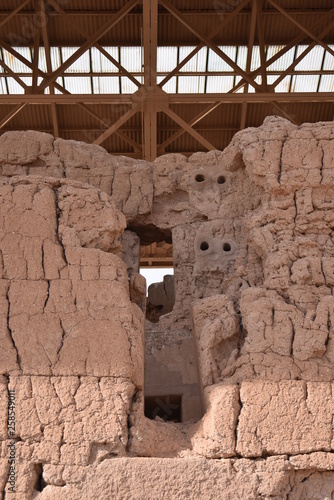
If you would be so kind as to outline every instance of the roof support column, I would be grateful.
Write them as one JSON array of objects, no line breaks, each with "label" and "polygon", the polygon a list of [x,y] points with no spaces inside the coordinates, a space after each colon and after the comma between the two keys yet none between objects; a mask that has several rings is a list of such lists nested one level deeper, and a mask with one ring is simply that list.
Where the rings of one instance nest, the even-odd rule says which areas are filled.
[{"label": "roof support column", "polygon": [[153,99],[149,99],[149,94],[157,83],[157,46],[158,16],[158,0],[143,0],[143,34],[144,56],[144,86],[143,91],[147,98],[143,98],[143,158],[149,161],[153,161],[157,156],[157,106]]}]

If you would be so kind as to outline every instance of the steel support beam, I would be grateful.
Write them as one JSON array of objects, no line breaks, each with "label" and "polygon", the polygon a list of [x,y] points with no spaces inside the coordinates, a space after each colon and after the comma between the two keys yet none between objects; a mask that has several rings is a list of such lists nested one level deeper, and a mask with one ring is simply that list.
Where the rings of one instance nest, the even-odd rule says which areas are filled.
[{"label": "steel support beam", "polygon": [[309,37],[314,40],[317,44],[321,45],[324,49],[334,56],[334,50],[331,49],[328,45],[329,44],[324,43],[321,38],[317,37],[314,33],[306,28],[293,18],[286,10],[282,8],[278,5],[272,0],[268,0],[268,2],[284,16],[293,24],[297,27]]},{"label": "steel support beam", "polygon": [[[48,32],[47,29],[47,17],[45,8],[45,4],[44,0],[40,0],[40,13],[42,21],[42,25],[41,28],[44,47],[45,55],[47,66],[47,73],[48,75],[52,73],[51,48],[50,47]],[[58,119],[57,114],[56,103],[52,102],[50,106],[51,106],[51,113],[53,125],[53,134],[56,138],[60,136]],[[54,86],[50,84],[50,94],[54,94]]]},{"label": "steel support beam", "polygon": [[142,107],[143,141],[143,158],[149,161],[153,161],[157,156],[157,103],[149,98],[150,88],[155,87],[157,82],[157,58],[158,14],[158,0],[143,0],[143,28],[144,62],[144,82]]},{"label": "steel support beam", "polygon": [[182,24],[200,40],[207,46],[209,47],[219,56],[231,67],[251,85],[257,90],[260,91],[259,85],[229,57],[213,42],[206,37],[200,33],[186,21],[185,17],[167,0],[160,0],[160,3]]},{"label": "steel support beam", "polygon": [[100,145],[115,132],[135,114],[138,112],[138,108],[134,105],[132,108],[123,115],[113,124],[96,139],[92,144],[96,144]]},{"label": "steel support beam", "polygon": [[[257,5],[255,0],[252,0],[252,11],[251,18],[250,31],[247,50],[246,73],[250,73],[251,64],[255,35],[257,16]],[[247,102],[243,102],[241,107],[240,130],[244,129],[246,125],[247,113]],[[243,88],[244,93],[248,93],[249,86],[247,82]]]},{"label": "steel support beam", "polygon": [[122,20],[125,15],[129,13],[138,2],[138,0],[129,0],[125,6],[114,16],[103,25],[96,33],[83,43],[79,49],[71,56],[56,70],[40,84],[40,91],[44,90],[47,87],[51,84],[69,67],[83,54],[99,40],[109,31],[117,24]]},{"label": "steel support beam", "polygon": [[[274,55],[270,59],[266,61],[265,67],[266,69],[291,49],[303,41],[307,36],[303,33],[295,38]],[[309,28],[313,30],[317,29],[326,23],[326,27],[322,34],[323,38],[332,28],[332,22],[328,25],[329,20],[333,17],[334,13],[334,8],[322,17],[322,18],[318,20]],[[228,93],[234,93],[246,84],[246,81],[243,77]],[[251,77],[256,78],[257,75],[261,73],[261,66],[249,74]],[[316,45],[315,41],[311,48]],[[285,71],[290,71],[290,67]],[[320,38],[321,34],[317,37]]]},{"label": "steel support beam", "polygon": [[[207,40],[210,41],[227,25],[231,22],[236,15],[248,4],[250,0],[245,0],[239,4],[233,12],[224,15],[224,17],[222,21],[217,28],[216,28],[207,35]],[[201,48],[205,46],[205,42],[201,42],[196,48],[191,51],[189,55],[184,58],[158,85],[162,88],[174,75],[178,74],[179,70],[190,60],[198,53]]]},{"label": "steel support beam", "polygon": [[[114,58],[97,42],[94,45],[112,64],[116,66],[122,75],[127,77],[138,87],[142,86],[138,81],[134,76],[134,75],[130,73]],[[54,7],[56,11],[64,17],[64,20],[70,22],[69,18],[65,11],[61,8],[55,0],[48,0],[50,4]],[[87,40],[90,38],[88,34],[83,31],[79,29],[74,25],[74,29],[84,38]]]},{"label": "steel support beam", "polygon": [[165,108],[164,111],[169,117],[179,125],[194,138],[202,145],[210,151],[216,149],[214,145],[213,145],[194,129],[187,123],[178,115],[175,112],[168,108]]},{"label": "steel support beam", "polygon": [[11,119],[15,117],[19,112],[27,106],[27,103],[22,103],[24,104],[18,104],[15,108],[10,111],[10,113],[5,116],[0,122],[0,129],[2,129],[5,125],[9,123]]},{"label": "steel support beam", "polygon": [[[168,99],[170,104],[184,104],[219,103],[240,103],[244,102],[253,103],[267,103],[272,101],[281,102],[334,102],[334,92],[311,92],[279,93],[269,92],[267,93],[251,93],[247,94],[241,93],[229,93],[223,94],[219,93],[201,94],[169,94]],[[25,102],[31,104],[48,104],[52,102],[59,104],[75,104],[79,103],[90,104],[104,104],[108,105],[131,104],[135,101],[136,94],[124,94],[120,95],[102,94],[91,95],[85,94],[59,94],[55,95],[43,94],[22,95],[16,94],[9,95],[0,95],[0,104],[16,104]]]},{"label": "steel support beam", "polygon": [[[317,42],[313,41],[293,62],[280,76],[275,82],[274,81],[273,88],[274,88],[284,79],[287,73],[288,72],[296,66],[301,60],[305,58],[308,53],[317,45]],[[321,39],[333,28],[334,24],[334,20],[332,20],[324,29],[318,36],[319,39]]]},{"label": "steel support beam", "polygon": [[[216,102],[208,107],[203,111],[196,116],[189,122],[189,127],[193,127],[221,105],[221,102]],[[181,128],[180,130],[175,133],[167,139],[161,144],[159,146],[159,151],[158,149],[159,155],[165,153],[165,151],[166,147],[172,143],[186,132],[186,130]]]}]

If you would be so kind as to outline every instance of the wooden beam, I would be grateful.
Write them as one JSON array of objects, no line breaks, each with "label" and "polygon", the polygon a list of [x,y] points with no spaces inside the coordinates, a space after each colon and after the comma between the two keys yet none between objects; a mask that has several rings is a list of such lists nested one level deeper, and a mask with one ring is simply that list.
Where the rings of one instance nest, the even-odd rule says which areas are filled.
[{"label": "wooden beam", "polygon": [[92,36],[71,56],[56,70],[40,84],[40,90],[44,90],[48,86],[55,80],[83,54],[91,47],[101,38],[117,24],[132,10],[139,0],[129,0],[123,8],[115,15],[109,20]]},{"label": "wooden beam", "polygon": [[134,106],[129,110],[112,125],[97,138],[92,144],[96,144],[100,145],[117,130],[127,121],[135,114],[139,111],[138,106]]},{"label": "wooden beam", "polygon": [[28,103],[21,103],[23,104],[18,104],[15,108],[8,113],[5,118],[3,118],[0,122],[0,129],[2,129],[5,125],[9,123],[11,119],[15,117],[20,111],[26,107]]},{"label": "wooden beam", "polygon": [[251,77],[220,49],[219,50],[218,46],[206,37],[201,34],[185,20],[184,16],[167,0],[160,0],[160,3],[177,19],[186,27],[198,38],[207,46],[211,48],[218,55],[231,67],[251,85],[257,90],[260,91],[260,87]]},{"label": "wooden beam", "polygon": [[[214,29],[207,37],[208,40],[212,40],[226,25],[230,23],[235,16],[248,4],[250,0],[243,0],[237,7],[234,11],[225,15],[224,18],[217,28]],[[178,73],[181,68],[191,59],[192,59],[201,48],[205,46],[205,42],[202,42],[194,49],[159,83],[159,86],[162,88],[174,75]]]},{"label": "wooden beam", "polygon": [[209,142],[178,115],[173,111],[169,108],[165,107],[162,111],[166,114],[179,125],[194,138],[207,149],[210,151],[210,150],[214,150],[217,148]]}]

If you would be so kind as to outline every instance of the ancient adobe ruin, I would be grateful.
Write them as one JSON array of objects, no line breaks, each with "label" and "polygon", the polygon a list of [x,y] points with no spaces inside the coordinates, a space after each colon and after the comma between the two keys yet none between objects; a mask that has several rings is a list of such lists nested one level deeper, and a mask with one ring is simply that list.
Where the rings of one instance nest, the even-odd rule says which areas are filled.
[{"label": "ancient adobe ruin", "polygon": [[[333,300],[334,272],[334,123],[303,124],[300,128],[281,118],[269,117],[261,127],[242,130],[223,152],[198,153],[189,158],[177,154],[162,156],[152,163],[111,156],[101,147],[60,139],[38,132],[11,132],[0,136],[1,183],[0,188],[0,321],[0,429],[1,449],[0,488],[5,499],[10,498],[10,442],[15,441],[16,498],[23,499],[154,499],[158,498],[245,499],[330,499],[334,496],[333,381],[334,375]],[[155,316],[155,322],[146,320],[146,285],[139,271],[140,245],[163,241],[173,242],[174,280],[174,299],[166,292],[169,313]],[[148,406],[158,397],[169,408],[179,407],[177,422],[144,416],[144,398]],[[15,390],[15,435],[9,435],[8,403]]]}]

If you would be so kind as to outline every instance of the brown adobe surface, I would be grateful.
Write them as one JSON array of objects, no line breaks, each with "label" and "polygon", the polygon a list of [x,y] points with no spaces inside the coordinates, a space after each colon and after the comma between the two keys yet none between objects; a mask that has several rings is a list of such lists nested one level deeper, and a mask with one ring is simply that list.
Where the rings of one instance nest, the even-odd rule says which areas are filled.
[{"label": "brown adobe surface", "polygon": [[[9,489],[8,389],[16,391],[16,497],[20,499],[104,498],[129,499],[159,498],[288,499],[330,499],[334,496],[333,382],[334,188],[334,123],[305,124],[299,128],[280,118],[270,116],[260,128],[241,131],[224,152],[197,153],[190,158],[169,154],[151,163],[110,156],[103,148],[64,140],[37,132],[11,132],[0,137],[0,325],[0,489]],[[139,236],[144,241],[166,238],[173,240],[175,301],[174,309],[153,324],[145,321],[145,286],[138,272]],[[182,391],[182,424],[144,418],[143,401],[144,395],[162,396],[165,391]]]}]

